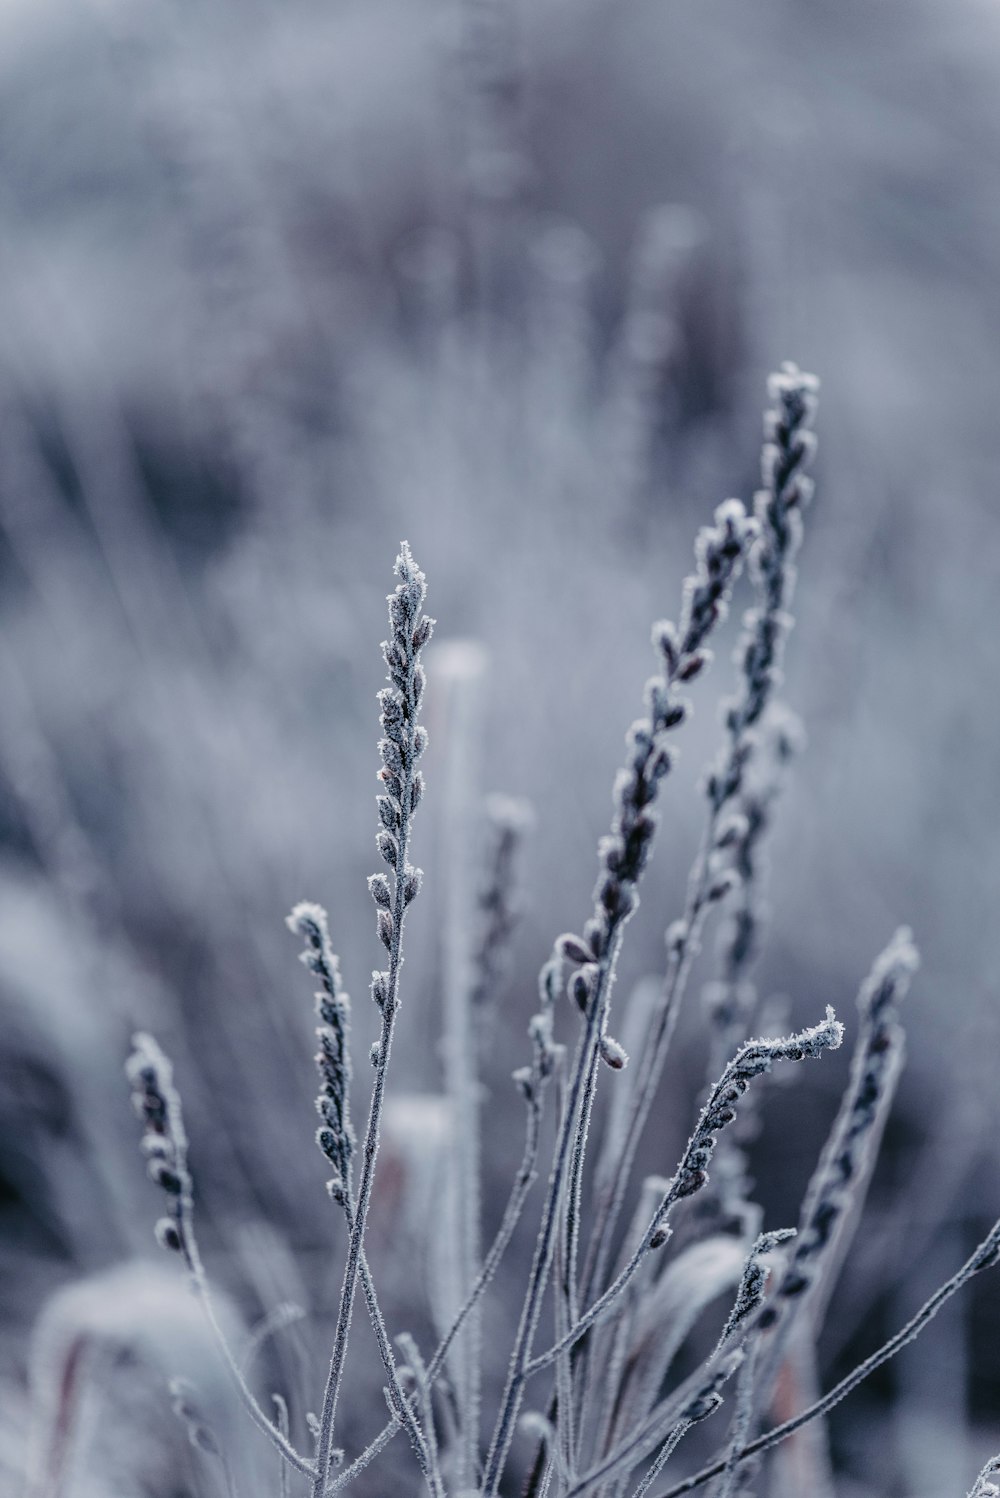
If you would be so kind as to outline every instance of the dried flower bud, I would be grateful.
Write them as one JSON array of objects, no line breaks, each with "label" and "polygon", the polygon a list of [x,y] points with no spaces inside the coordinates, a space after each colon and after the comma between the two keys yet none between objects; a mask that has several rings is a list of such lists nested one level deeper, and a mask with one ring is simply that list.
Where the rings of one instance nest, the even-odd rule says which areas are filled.
[{"label": "dried flower bud", "polygon": [[713,880],[706,893],[706,898],[709,903],[714,903],[722,900],[740,884],[740,876],[737,870],[733,868],[727,868],[719,873]]},{"label": "dried flower bud", "polygon": [[558,953],[569,961],[581,964],[591,964],[595,962],[595,954],[583,939],[571,933],[564,933],[556,941],[555,948]]},{"label": "dried flower bud", "polygon": [[713,652],[707,648],[702,647],[685,656],[676,670],[676,680],[685,683],[693,680],[710,664],[713,657]]},{"label": "dried flower bud", "polygon": [[601,1059],[613,1070],[620,1071],[627,1065],[628,1059],[627,1053],[618,1041],[607,1035],[602,1035],[600,1039],[600,1049]]},{"label": "dried flower bud", "polygon": [[680,657],[678,633],[674,624],[667,620],[660,620],[655,623],[652,630],[652,640],[654,648],[663,656],[668,675],[672,675],[676,670]]},{"label": "dried flower bud", "polygon": [[534,1096],[533,1074],[530,1067],[524,1066],[515,1070],[512,1074],[513,1081],[527,1101],[532,1101]]},{"label": "dried flower bud", "polygon": [[418,622],[413,632],[412,639],[412,647],[415,652],[419,652],[428,642],[432,635],[435,621],[425,614]]},{"label": "dried flower bud", "polygon": [[396,838],[390,832],[382,831],[377,834],[376,839],[378,850],[384,861],[395,870],[399,851]]},{"label": "dried flower bud", "polygon": [[156,1222],[154,1231],[156,1240],[160,1247],[173,1252],[180,1252],[183,1248],[182,1236],[177,1222],[171,1218],[163,1217]]},{"label": "dried flower bud", "polygon": [[395,833],[400,824],[400,817],[398,808],[388,796],[381,795],[376,798],[379,817],[385,829],[391,833]]}]

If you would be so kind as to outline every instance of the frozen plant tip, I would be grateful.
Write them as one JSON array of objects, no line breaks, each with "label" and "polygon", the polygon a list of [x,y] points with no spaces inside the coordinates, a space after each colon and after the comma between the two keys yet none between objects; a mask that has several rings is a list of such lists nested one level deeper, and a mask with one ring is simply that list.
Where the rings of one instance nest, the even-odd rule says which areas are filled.
[{"label": "frozen plant tip", "polygon": [[326,912],[319,905],[303,902],[293,909],[286,922],[290,930],[304,939],[306,946],[299,958],[309,971],[320,980],[321,986],[316,995],[316,1010],[322,1024],[317,1030],[319,1049],[315,1059],[322,1086],[316,1104],[322,1123],[317,1132],[317,1144],[336,1172],[327,1184],[331,1197],[343,1206],[350,1184],[351,1163],[355,1142],[349,1109],[349,1098],[351,1071],[349,1045],[350,1000],[341,983],[338,959],[330,946]]},{"label": "frozen plant tip", "polygon": [[[391,881],[379,873],[368,883],[376,908],[377,933],[388,954],[388,968],[373,975],[372,994],[381,1016],[380,1038],[371,1048],[374,1082],[365,1135],[356,1203],[349,1200],[350,1238],[329,1370],[320,1417],[312,1498],[324,1498],[332,1461],[334,1419],[345,1359],[357,1279],[363,1260],[363,1242],[379,1145],[385,1082],[397,1015],[405,912],[420,888],[421,873],[407,861],[411,821],[424,789],[418,763],[427,746],[427,732],[417,721],[426,680],[419,656],[431,637],[434,621],[422,613],[427,583],[404,540],[394,568],[399,582],[387,599],[390,634],[381,647],[390,685],[378,693],[383,736],[379,741],[381,794],[376,798],[379,826],[376,836],[378,851],[392,873]],[[415,1424],[408,1403],[397,1406],[433,1492],[439,1486],[435,1467],[428,1468],[429,1451]],[[392,1356],[368,1282],[369,1307],[396,1400],[398,1395]]]},{"label": "frozen plant tip", "polygon": [[133,1049],[126,1065],[126,1074],[131,1086],[133,1107],[143,1124],[142,1147],[150,1177],[164,1192],[168,1203],[168,1213],[157,1222],[155,1232],[161,1247],[176,1252],[187,1252],[189,1248],[188,1221],[192,1205],[192,1184],[187,1165],[187,1143],[179,1094],[174,1086],[171,1065],[155,1040],[146,1033],[138,1032],[133,1038]]},{"label": "frozen plant tip", "polygon": [[826,1050],[839,1048],[843,1041],[844,1027],[836,1018],[833,1009],[828,1006],[824,1022],[784,1039],[764,1039],[751,1042],[744,1046],[726,1069],[706,1104],[678,1171],[672,1193],[675,1199],[688,1196],[699,1190],[707,1179],[707,1167],[713,1153],[718,1132],[736,1118],[735,1105],[745,1092],[753,1078],[768,1071],[777,1060],[800,1061],[808,1057],[817,1058]]},{"label": "frozen plant tip", "polygon": [[155,1231],[158,1242],[165,1248],[181,1254],[189,1272],[192,1287],[199,1298],[210,1327],[241,1400],[256,1427],[269,1438],[287,1462],[301,1473],[312,1473],[311,1465],[297,1452],[288,1439],[265,1414],[253,1394],[226,1339],[214,1307],[194,1228],[193,1186],[187,1163],[187,1142],[180,1096],[174,1084],[172,1065],[152,1036],[140,1031],[133,1038],[133,1049],[124,1068],[132,1090],[133,1105],[143,1124],[142,1146],[151,1178],[166,1193],[170,1213],[158,1221]]},{"label": "frozen plant tip", "polygon": [[1000,1479],[1000,1454],[991,1458],[982,1469],[968,1498],[1000,1498],[1000,1484],[993,1479]]}]

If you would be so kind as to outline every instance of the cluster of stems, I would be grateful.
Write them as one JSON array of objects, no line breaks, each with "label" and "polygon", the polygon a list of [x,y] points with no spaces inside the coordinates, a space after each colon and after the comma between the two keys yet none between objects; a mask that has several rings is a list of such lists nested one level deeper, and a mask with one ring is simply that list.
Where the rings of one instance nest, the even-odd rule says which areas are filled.
[{"label": "cluster of stems", "polygon": [[[757,1435],[797,1312],[821,1310],[862,1199],[901,1064],[903,1036],[897,1009],[918,961],[907,931],[897,933],[861,989],[859,1033],[846,1094],[805,1198],[798,1232],[748,1230],[754,1212],[730,1214],[726,1289],[736,1295],[712,1352],[671,1394],[630,1360],[630,1339],[657,1289],[658,1266],[679,1209],[707,1186],[721,1136],[729,1140],[731,1190],[718,1199],[740,1208],[749,1186],[734,1141],[744,1094],[776,1062],[816,1058],[841,1044],[844,1030],[829,1007],[823,1022],[783,1038],[745,1039],[755,1000],[747,977],[761,936],[760,853],[795,735],[776,705],[814,448],[815,380],[788,364],[771,381],[762,467],[764,483],[750,515],[736,499],[725,502],[697,538],[694,570],[685,581],[677,623],[659,622],[652,631],[658,671],[646,684],[643,715],[629,728],[625,763],[614,780],[611,831],[600,841],[592,910],[579,932],[561,935],[539,976],[539,1005],[529,1024],[530,1060],[513,1075],[526,1107],[525,1150],[495,1237],[481,1254],[478,1181],[464,1182],[469,1247],[457,1292],[431,1357],[405,1332],[394,1339],[406,1362],[397,1363],[365,1251],[388,1071],[399,1009],[404,924],[423,875],[409,860],[413,818],[423,794],[422,655],[434,625],[424,612],[426,582],[404,541],[396,565],[397,586],[388,598],[389,638],[381,645],[390,683],[381,692],[377,847],[385,868],[368,879],[385,966],[372,974],[371,995],[380,1019],[367,1117],[359,1140],[351,1116],[350,1006],[322,907],[299,903],[287,923],[304,942],[303,963],[317,980],[318,1147],[330,1168],[329,1195],[345,1217],[347,1248],[327,1376],[313,1426],[315,1453],[303,1457],[289,1440],[288,1406],[275,1395],[275,1420],[262,1410],[220,1328],[198,1247],[186,1132],[170,1063],[150,1036],[138,1034],[127,1068],[150,1174],[167,1202],[155,1231],[160,1245],[183,1260],[250,1418],[281,1454],[283,1498],[292,1472],[308,1480],[312,1498],[345,1490],[400,1431],[406,1432],[430,1498],[498,1498],[529,1379],[550,1369],[548,1412],[529,1411],[524,1421],[540,1445],[526,1493],[572,1498],[600,1490],[614,1498],[647,1498],[688,1431],[712,1417],[735,1388],[729,1433],[714,1461],[657,1497],[674,1498],[716,1478],[715,1498],[735,1498],[756,1459],[826,1412],[919,1332],[953,1293],[1000,1259],[1000,1222],[969,1259],[889,1341],[828,1393],[771,1430]],[[723,709],[724,744],[705,781],[707,820],[681,918],[668,928],[666,973],[655,1000],[644,999],[645,1032],[594,1176],[592,1222],[581,1269],[588,1147],[602,1067],[624,1073],[628,1058],[607,1027],[622,943],[656,839],[660,790],[673,762],[672,736],[691,713],[683,689],[703,673],[744,563],[756,590],[737,647],[738,687]],[[617,1234],[635,1156],[659,1083],[679,1005],[709,911],[729,900],[716,983],[706,991],[712,1022],[712,1085],[673,1176],[650,1178],[630,1231]],[[465,1368],[471,1352],[479,1356],[478,1307],[518,1226],[539,1171],[545,1104],[553,1081],[558,1100],[549,1170],[510,1360],[484,1459],[478,1442],[482,1367]],[[514,802],[493,803],[493,844],[479,906],[479,942],[466,942],[462,1014],[480,1023],[495,990],[516,910],[511,867],[526,815]],[[333,1439],[359,1282],[385,1371],[389,1420],[358,1456],[344,1464]],[[174,1403],[196,1446],[230,1470],[190,1388],[177,1386]],[[572,1055],[555,1039],[558,1004],[565,995],[581,1021]],[[985,1466],[969,1498],[998,1498],[1000,1463]],[[551,1286],[555,1335],[542,1353],[534,1347]],[[455,1388],[454,1369],[465,1369],[466,1389]],[[478,1153],[469,1145],[466,1162],[478,1172]],[[626,1483],[646,1463],[630,1495]],[[603,1378],[605,1407],[595,1421]]]}]

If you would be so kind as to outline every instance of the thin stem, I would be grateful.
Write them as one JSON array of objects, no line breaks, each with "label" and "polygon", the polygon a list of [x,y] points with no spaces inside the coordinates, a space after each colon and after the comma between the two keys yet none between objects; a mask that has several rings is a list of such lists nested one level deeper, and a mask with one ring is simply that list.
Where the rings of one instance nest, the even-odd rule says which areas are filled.
[{"label": "thin stem", "polygon": [[[378,1300],[373,1278],[363,1248],[359,1262],[362,1287],[382,1361],[390,1382],[390,1399],[408,1435],[422,1472],[435,1498],[443,1498],[439,1472],[430,1454],[428,1441],[423,1434],[400,1383],[398,1371],[384,1319]],[[352,1224],[351,1209],[348,1205],[347,1212],[349,1229]]]},{"label": "thin stem", "polygon": [[513,1435],[514,1425],[523,1395],[523,1385],[552,1259],[556,1224],[573,1142],[572,1132],[593,1050],[597,1043],[613,984],[615,964],[621,944],[622,928],[619,924],[612,938],[609,952],[601,964],[584,1031],[579,1042],[563,1120],[551,1173],[532,1265],[500,1409],[489,1451],[482,1487],[483,1498],[494,1498]]},{"label": "thin stem", "polygon": [[[827,1413],[847,1396],[866,1378],[917,1337],[946,1301],[979,1272],[996,1264],[1000,1250],[1000,1220],[961,1268],[935,1291],[913,1317],[877,1351],[861,1363],[831,1390],[800,1414],[767,1432],[740,1450],[738,1462],[773,1448],[814,1419]],[[728,1457],[715,1462],[661,1494],[659,1498],[675,1498],[703,1484],[726,1470]]]},{"label": "thin stem", "polygon": [[654,1461],[635,1489],[632,1498],[643,1498],[660,1473],[693,1422],[689,1420],[681,1420],[675,1426],[664,1442]]},{"label": "thin stem", "polygon": [[190,1274],[192,1284],[201,1303],[208,1323],[242,1402],[255,1426],[269,1439],[286,1461],[301,1473],[312,1476],[315,1470],[312,1464],[299,1454],[285,1434],[269,1419],[252,1392],[228,1343],[216,1313],[206,1272],[201,1258],[193,1221],[193,1201],[186,1166],[187,1139],[179,1104],[176,1095],[166,1097],[171,1131],[179,1152],[185,1186],[178,1197],[176,1207],[182,1252]]},{"label": "thin stem", "polygon": [[597,1210],[584,1277],[584,1290],[587,1295],[604,1282],[609,1268],[615,1228],[625,1201],[637,1151],[665,1064],[687,982],[700,949],[700,935],[707,914],[708,858],[716,818],[710,816],[696,861],[691,870],[684,913],[670,951],[661,991],[653,1015],[648,1039],[641,1052],[623,1139],[613,1158],[606,1155],[601,1163]]},{"label": "thin stem", "polygon": [[411,1369],[415,1383],[415,1396],[421,1410],[425,1440],[428,1480],[433,1492],[443,1495],[444,1489],[440,1467],[433,1409],[432,1388],[427,1370],[414,1338],[404,1332],[398,1340]]},{"label": "thin stem", "polygon": [[[452,1343],[469,1313],[491,1281],[519,1221],[529,1191],[537,1177],[536,1172],[541,1116],[540,1107],[537,1100],[529,1104],[527,1137],[524,1154],[500,1226],[469,1296],[439,1345],[427,1369],[428,1379],[432,1382],[440,1371]],[[398,1418],[389,1421],[357,1459],[328,1485],[326,1492],[330,1495],[344,1487],[368,1465],[390,1441],[401,1426]]]},{"label": "thin stem", "polygon": [[[272,1397],[276,1412],[276,1422],[283,1436],[288,1437],[290,1428],[287,1402],[281,1394],[275,1393]],[[279,1498],[290,1498],[289,1475],[287,1465],[282,1461],[279,1466]]]},{"label": "thin stem", "polygon": [[736,1404],[730,1435],[730,1448],[724,1471],[712,1498],[730,1498],[733,1493],[742,1450],[751,1426],[754,1409],[754,1380],[756,1375],[759,1349],[759,1338],[755,1336],[750,1339],[747,1357],[739,1371],[737,1387]]},{"label": "thin stem", "polygon": [[411,819],[423,779],[415,768],[427,738],[415,722],[425,677],[417,656],[430,634],[433,621],[420,613],[426,590],[423,575],[416,567],[405,541],[395,567],[401,583],[389,600],[391,640],[382,646],[393,687],[380,693],[387,739],[380,744],[384,765],[381,777],[391,793],[379,799],[379,811],[385,830],[379,834],[379,849],[394,871],[390,913],[380,907],[379,932],[389,952],[388,972],[379,975],[379,996],[382,1018],[380,1039],[373,1053],[375,1077],[364,1138],[361,1174],[350,1237],[329,1372],[323,1397],[312,1498],[323,1498],[329,1477],[336,1406],[342,1377],[379,1144],[385,1085],[398,1007],[403,929],[407,904],[419,887],[419,875],[407,862]]},{"label": "thin stem", "polygon": [[826,1050],[840,1047],[844,1029],[828,1006],[825,1022],[787,1037],[747,1042],[729,1063],[711,1092],[675,1173],[638,1244],[619,1275],[562,1340],[525,1367],[525,1375],[538,1371],[589,1330],[607,1311],[629,1283],[647,1252],[658,1242],[664,1242],[669,1213],[676,1202],[701,1190],[708,1180],[707,1171],[719,1133],[736,1119],[735,1103],[745,1094],[752,1079],[769,1070],[776,1060],[803,1061],[806,1057],[817,1058]]},{"label": "thin stem", "polygon": [[[405,877],[397,872],[393,896],[393,930],[389,956],[387,994],[382,1009],[382,1022],[375,1078],[363,1146],[363,1158],[355,1216],[351,1231],[336,1326],[333,1351],[323,1400],[315,1474],[312,1487],[313,1498],[323,1498],[329,1475],[335,1412],[345,1358],[365,1227],[370,1203],[383,1107],[386,1072],[394,1030],[398,999],[402,927],[405,908]],[[405,808],[398,836],[399,852],[398,868],[405,869],[409,829],[409,813]],[[408,762],[404,772],[402,805],[408,807],[413,771]],[[412,663],[408,673],[412,683]]]}]

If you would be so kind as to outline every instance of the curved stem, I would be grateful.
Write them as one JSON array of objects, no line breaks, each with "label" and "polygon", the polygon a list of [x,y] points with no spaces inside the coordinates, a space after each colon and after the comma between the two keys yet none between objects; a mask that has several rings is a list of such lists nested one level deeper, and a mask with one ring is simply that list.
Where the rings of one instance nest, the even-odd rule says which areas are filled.
[{"label": "curved stem", "polygon": [[[935,1291],[913,1317],[879,1349],[855,1368],[830,1391],[798,1415],[762,1435],[739,1451],[737,1462],[775,1447],[813,1419],[824,1415],[848,1395],[866,1378],[917,1337],[946,1301],[977,1273],[995,1264],[1000,1244],[1000,1220],[988,1236],[961,1268]],[[663,1493],[659,1498],[678,1498],[726,1470],[728,1457],[713,1463]]]}]

